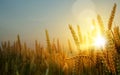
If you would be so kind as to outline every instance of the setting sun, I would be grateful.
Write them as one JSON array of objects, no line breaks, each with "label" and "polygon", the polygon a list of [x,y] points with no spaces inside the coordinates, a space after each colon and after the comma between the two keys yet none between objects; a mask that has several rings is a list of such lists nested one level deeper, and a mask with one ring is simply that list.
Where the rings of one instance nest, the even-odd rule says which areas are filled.
[{"label": "setting sun", "polygon": [[94,41],[94,46],[99,47],[104,47],[106,43],[106,41],[104,37],[99,35],[99,36],[96,37]]}]

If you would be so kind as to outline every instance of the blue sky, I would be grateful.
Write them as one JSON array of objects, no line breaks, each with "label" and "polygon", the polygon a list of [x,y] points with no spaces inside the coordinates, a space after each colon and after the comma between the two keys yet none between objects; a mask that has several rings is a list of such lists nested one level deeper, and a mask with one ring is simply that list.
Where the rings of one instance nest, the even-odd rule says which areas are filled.
[{"label": "blue sky", "polygon": [[[118,0],[0,0],[0,41],[9,40],[13,41],[16,39],[16,35],[18,34],[20,35],[22,40],[28,42],[28,43],[32,43],[35,41],[33,40],[38,40],[42,43],[44,44],[45,42],[45,29],[48,29],[51,39],[56,38],[61,38],[59,39],[65,42],[67,39],[72,37],[69,30],[68,25],[69,24],[73,24],[73,26],[75,26],[79,23],[82,29],[83,30],[87,30],[86,26],[89,27],[88,24],[83,21],[85,19],[89,16],[91,17],[90,20],[92,20],[98,12],[101,15],[106,25],[106,21],[107,21],[110,14],[110,12],[113,6],[114,2],[116,2],[118,6],[117,9],[116,17],[116,21],[115,23],[119,24],[118,18],[120,18],[120,14],[117,13],[120,13],[120,1]],[[92,14],[93,16],[91,16]],[[89,10],[91,11],[88,11]],[[86,13],[88,14],[85,14]]]}]

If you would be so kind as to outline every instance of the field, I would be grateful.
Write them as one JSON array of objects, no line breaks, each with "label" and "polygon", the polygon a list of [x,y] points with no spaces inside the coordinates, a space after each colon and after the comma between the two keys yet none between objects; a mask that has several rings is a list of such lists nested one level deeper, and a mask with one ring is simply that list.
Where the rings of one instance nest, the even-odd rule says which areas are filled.
[{"label": "field", "polygon": [[113,24],[115,15],[117,8],[116,10],[117,5],[115,3],[114,5],[111,12],[110,17],[108,21],[108,27],[105,27],[104,22],[102,19],[101,15],[98,14],[96,18],[97,21],[93,20],[92,22],[93,22],[92,30],[91,30],[85,35],[82,34],[80,27],[80,25],[77,25],[77,30],[73,30],[75,29],[71,26],[73,25],[68,25],[68,28],[70,31],[77,49],[77,51],[74,50],[71,43],[71,40],[68,40],[68,44],[69,48],[67,52],[66,52],[60,43],[59,38],[56,42],[52,42],[50,39],[49,33],[48,30],[45,30],[46,38],[47,48],[43,47],[36,39],[35,42],[35,48],[34,50],[28,47],[26,43],[21,42],[20,36],[18,34],[17,36],[17,40],[12,44],[11,45],[10,41],[5,41],[1,42],[0,53],[0,75],[120,75],[120,33],[119,26]]}]

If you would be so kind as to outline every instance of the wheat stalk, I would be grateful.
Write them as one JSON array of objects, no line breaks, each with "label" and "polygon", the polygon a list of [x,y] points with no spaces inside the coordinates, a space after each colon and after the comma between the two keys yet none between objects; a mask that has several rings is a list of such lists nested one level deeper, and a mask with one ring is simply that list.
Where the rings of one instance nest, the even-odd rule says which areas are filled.
[{"label": "wheat stalk", "polygon": [[120,41],[119,32],[119,28],[120,27],[116,26],[112,29],[114,29],[114,37],[116,44],[116,45],[120,47]]},{"label": "wheat stalk", "polygon": [[71,32],[73,38],[78,50],[79,50],[79,47],[80,45],[78,37],[75,32],[71,25],[69,25],[69,28]]},{"label": "wheat stalk", "polygon": [[82,34],[80,28],[79,24],[78,26],[77,24],[78,34],[79,38],[79,42],[82,43]]},{"label": "wheat stalk", "polygon": [[46,35],[47,47],[48,51],[49,49],[49,53],[51,53],[51,45],[49,37],[48,30],[45,30]]},{"label": "wheat stalk", "polygon": [[72,54],[72,48],[70,40],[68,38],[68,45],[70,53]]},{"label": "wheat stalk", "polygon": [[17,35],[17,41],[19,50],[21,51],[22,46],[21,45],[20,37],[21,36]]},{"label": "wheat stalk", "polygon": [[110,30],[109,29],[106,33],[107,42],[106,47],[107,52],[106,53],[106,57],[107,63],[110,68],[110,69],[114,74],[115,72],[115,65],[114,58],[115,60],[116,50],[115,45],[112,39],[112,35]]},{"label": "wheat stalk", "polygon": [[116,7],[117,7],[116,3],[115,3],[111,12],[111,13],[108,23],[108,29],[111,30],[112,25],[114,17],[115,17]]},{"label": "wheat stalk", "polygon": [[62,50],[61,45],[59,39],[57,39],[57,48],[58,52],[62,52],[59,50]]},{"label": "wheat stalk", "polygon": [[99,25],[101,33],[103,34],[105,29],[104,30],[104,25],[102,19],[100,15],[97,15],[97,18]]}]

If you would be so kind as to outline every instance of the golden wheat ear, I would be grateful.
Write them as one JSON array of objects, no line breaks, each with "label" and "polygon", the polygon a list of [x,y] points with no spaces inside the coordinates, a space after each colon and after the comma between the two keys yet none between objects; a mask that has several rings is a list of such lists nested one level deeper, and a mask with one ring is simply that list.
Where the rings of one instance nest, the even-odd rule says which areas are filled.
[{"label": "golden wheat ear", "polygon": [[79,39],[78,37],[79,41],[79,43],[82,43],[82,35],[81,30],[79,25],[77,25],[78,35]]},{"label": "golden wheat ear", "polygon": [[116,8],[117,6],[115,2],[113,8],[114,9],[112,9],[110,17],[108,23],[108,29],[111,30],[113,21],[115,16]]},{"label": "golden wheat ear", "polygon": [[[119,26],[116,26],[113,28],[114,31],[113,33],[114,33],[114,40],[115,40],[115,43],[117,47],[118,48],[120,47],[120,37],[119,36],[120,35],[119,33]],[[119,50],[119,49],[118,49]]]},{"label": "golden wheat ear", "polygon": [[105,29],[104,26],[103,21],[100,15],[98,13],[97,18],[99,24],[100,30],[102,33],[103,33]]},{"label": "golden wheat ear", "polygon": [[27,50],[27,45],[25,41],[24,44],[24,50]]},{"label": "golden wheat ear", "polygon": [[61,47],[60,41],[61,40],[57,39],[57,49],[59,53],[62,48]]},{"label": "golden wheat ear", "polygon": [[72,48],[70,40],[68,38],[68,45],[70,53],[72,53]]},{"label": "golden wheat ear", "polygon": [[79,41],[78,36],[77,36],[75,31],[71,25],[69,23],[69,28],[71,32],[72,36],[77,47],[79,50],[79,43],[80,45]]},{"label": "golden wheat ear", "polygon": [[47,47],[49,51],[50,54],[51,52],[51,45],[49,35],[47,28],[45,31],[46,35]]},{"label": "golden wheat ear", "polygon": [[18,46],[21,51],[21,46],[22,48],[21,43],[21,42],[19,34],[18,33],[17,38]]}]

